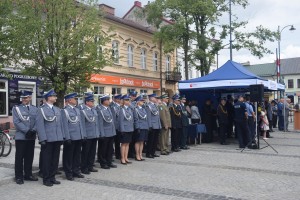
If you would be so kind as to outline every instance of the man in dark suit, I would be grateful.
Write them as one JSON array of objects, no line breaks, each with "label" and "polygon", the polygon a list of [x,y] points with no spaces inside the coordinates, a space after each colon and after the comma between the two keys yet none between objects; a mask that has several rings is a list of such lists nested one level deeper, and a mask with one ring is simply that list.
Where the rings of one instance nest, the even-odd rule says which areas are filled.
[{"label": "man in dark suit", "polygon": [[181,135],[182,131],[182,126],[183,128],[182,121],[182,114],[180,102],[180,96],[177,94],[176,94],[171,98],[173,99],[173,103],[171,107],[170,106],[171,123],[172,127],[171,128],[171,142],[172,148],[170,149],[174,152],[178,152],[182,150],[179,149],[179,139]]},{"label": "man in dark suit", "polygon": [[186,150],[190,148],[186,145],[187,142],[188,132],[189,118],[185,103],[186,103],[186,99],[184,95],[180,97],[181,103],[180,102],[181,107],[182,117],[182,132],[180,138],[180,149],[183,149]]}]

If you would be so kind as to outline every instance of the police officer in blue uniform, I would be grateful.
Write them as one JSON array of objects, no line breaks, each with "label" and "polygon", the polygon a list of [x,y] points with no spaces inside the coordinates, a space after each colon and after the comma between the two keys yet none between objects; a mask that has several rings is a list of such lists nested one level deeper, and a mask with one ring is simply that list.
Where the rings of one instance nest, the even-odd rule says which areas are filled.
[{"label": "police officer in blue uniform", "polygon": [[99,120],[100,136],[98,146],[99,151],[98,152],[98,157],[101,167],[101,168],[105,169],[116,168],[117,166],[112,163],[113,146],[114,138],[115,134],[116,136],[116,130],[113,115],[109,106],[110,104],[110,99],[109,95],[105,95],[101,97],[100,98],[101,105],[97,106],[97,111],[99,116]]},{"label": "police officer in blue uniform", "polygon": [[77,96],[77,93],[71,93],[65,96],[65,101],[66,105],[64,109],[62,110],[63,122],[64,131],[66,136],[66,142],[64,143],[63,156],[63,167],[67,180],[74,181],[74,177],[83,178],[85,177],[80,173],[81,149],[83,140],[86,140],[86,133],[83,128],[83,123],[81,120],[80,110],[76,106],[78,101],[74,98]]},{"label": "police officer in blue uniform", "polygon": [[147,116],[147,112],[143,106],[145,101],[142,95],[140,95],[134,100],[137,102],[133,113],[134,115],[134,126],[135,130],[134,137],[133,136],[135,143],[135,151],[136,153],[135,160],[140,161],[144,161],[142,154],[143,150],[144,142],[148,140],[148,134],[149,126]]},{"label": "police officer in blue uniform", "polygon": [[157,99],[155,98],[160,98],[155,94],[150,94],[152,95],[148,95],[149,99],[149,101],[147,104],[146,108],[148,121],[149,127],[149,131],[147,144],[146,157],[151,158],[158,157],[160,156],[155,153],[156,152],[156,148],[158,144],[158,140],[161,127],[161,123],[160,119],[159,110],[156,104],[157,103]]},{"label": "police officer in blue uniform", "polygon": [[97,112],[94,106],[94,97],[92,93],[90,94],[85,94],[84,100],[85,104],[80,105],[80,114],[84,131],[86,132],[85,134],[87,138],[87,140],[82,144],[81,159],[81,172],[84,174],[90,174],[90,172],[95,172],[99,171],[93,168],[96,153],[97,139],[98,139],[100,134],[98,116]]},{"label": "police officer in blue uniform", "polygon": [[17,184],[24,184],[24,179],[30,181],[36,181],[39,179],[32,175],[32,165],[34,157],[34,151],[36,135],[36,124],[37,108],[30,104],[31,100],[32,92],[30,91],[22,91],[21,94],[22,103],[13,107],[12,112],[13,118],[13,122],[16,129],[15,140],[16,151],[15,158],[15,180]]},{"label": "police officer in blue uniform", "polygon": [[121,134],[120,138],[121,148],[121,164],[126,165],[131,163],[128,159],[129,144],[132,142],[132,137],[134,129],[134,120],[133,111],[131,107],[130,109],[130,98],[128,95],[124,95],[121,99],[123,100],[123,105],[120,110],[118,120],[119,126],[119,130]]},{"label": "police officer in blue uniform", "polygon": [[39,141],[43,149],[42,154],[42,161],[43,183],[46,186],[53,186],[53,184],[60,184],[60,182],[55,179],[55,175],[57,171],[58,167],[60,152],[60,147],[66,136],[63,131],[63,126],[62,122],[61,109],[53,105],[56,101],[57,97],[53,89],[52,89],[44,94],[45,102],[38,110],[36,121],[36,128],[38,135]]},{"label": "police officer in blue uniform", "polygon": [[[129,93],[130,99],[130,107],[134,113],[134,109],[136,108],[136,103],[135,99],[137,98],[138,93],[137,91],[133,91]],[[135,156],[135,142],[133,139],[129,146],[129,150],[128,157],[130,158],[134,158]]]},{"label": "police officer in blue uniform", "polygon": [[120,94],[115,94],[114,97],[114,104],[113,102],[110,106],[113,117],[113,119],[115,126],[116,130],[116,134],[114,138],[114,147],[115,157],[116,159],[120,159],[121,158],[120,151],[120,133],[119,129],[118,120],[119,113],[121,106],[121,99],[122,95]]},{"label": "police officer in blue uniform", "polygon": [[239,145],[240,148],[245,148],[248,143],[249,143],[250,139],[249,131],[248,126],[248,122],[247,124],[248,117],[246,105],[245,105],[243,96],[241,94],[238,98],[238,101],[234,104],[235,116],[235,120],[236,132],[238,137]]}]

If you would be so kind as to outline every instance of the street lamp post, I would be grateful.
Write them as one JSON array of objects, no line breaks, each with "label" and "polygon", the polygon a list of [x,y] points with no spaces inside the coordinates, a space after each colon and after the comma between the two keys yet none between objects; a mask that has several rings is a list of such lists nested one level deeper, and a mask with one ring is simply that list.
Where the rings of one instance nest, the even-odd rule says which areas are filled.
[{"label": "street lamp post", "polygon": [[232,4],[232,0],[229,0],[229,18],[230,28],[229,32],[230,30],[229,36],[230,34],[230,39],[229,43],[230,47],[229,46],[230,50],[230,59],[232,62],[232,10],[231,8]]},{"label": "street lamp post", "polygon": [[277,68],[277,80],[278,84],[280,82],[281,70],[281,59],[280,54],[281,50],[280,52],[281,35],[282,32],[285,28],[290,27],[290,29],[288,30],[293,31],[297,29],[292,25],[288,25],[286,26],[281,29],[280,30],[280,26],[278,26],[278,35],[279,33],[278,38],[278,53]]}]

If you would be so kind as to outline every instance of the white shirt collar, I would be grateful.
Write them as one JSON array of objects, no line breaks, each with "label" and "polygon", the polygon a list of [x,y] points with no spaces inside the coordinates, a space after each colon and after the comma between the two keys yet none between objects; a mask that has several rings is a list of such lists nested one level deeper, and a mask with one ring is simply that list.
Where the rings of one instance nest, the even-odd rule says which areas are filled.
[{"label": "white shirt collar", "polygon": [[108,109],[108,107],[102,104],[103,108]]},{"label": "white shirt collar", "polygon": [[50,104],[46,102],[47,105],[52,109],[53,108],[53,104]]}]

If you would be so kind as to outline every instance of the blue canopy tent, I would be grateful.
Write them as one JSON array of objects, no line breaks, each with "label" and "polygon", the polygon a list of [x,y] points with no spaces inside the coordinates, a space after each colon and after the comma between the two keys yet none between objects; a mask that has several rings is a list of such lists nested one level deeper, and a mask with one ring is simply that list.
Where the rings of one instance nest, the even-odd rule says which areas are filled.
[{"label": "blue canopy tent", "polygon": [[[182,81],[179,82],[179,90],[181,94],[185,94],[188,99],[193,100],[198,100],[198,103],[203,105],[205,99],[218,100],[216,99],[220,98],[222,93],[244,93],[249,91],[250,85],[263,84],[266,91],[284,90],[284,86],[273,81],[267,80],[260,77],[250,72],[242,65],[233,61],[228,60],[223,66],[211,73],[205,76],[193,79]],[[216,101],[213,103],[217,103]]]},{"label": "blue canopy tent", "polygon": [[237,89],[246,88],[248,89],[250,85],[259,84],[263,84],[266,90],[271,90],[284,89],[284,86],[273,81],[266,80],[250,72],[242,65],[233,61],[228,60],[223,66],[211,73],[205,76],[197,78],[179,82],[179,90],[203,90],[214,89],[219,90],[225,89],[225,90],[237,88]]}]

